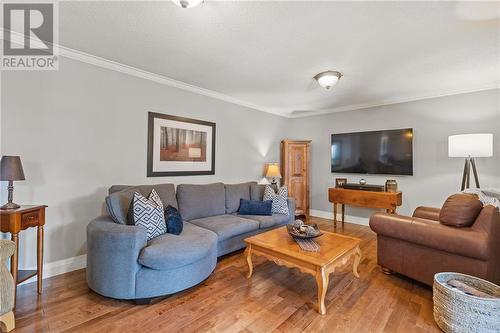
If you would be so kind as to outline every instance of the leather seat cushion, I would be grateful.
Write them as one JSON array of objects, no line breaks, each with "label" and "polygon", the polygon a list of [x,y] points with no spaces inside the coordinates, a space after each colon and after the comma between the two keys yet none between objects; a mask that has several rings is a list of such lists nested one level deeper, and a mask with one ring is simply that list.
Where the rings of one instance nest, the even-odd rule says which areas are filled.
[{"label": "leather seat cushion", "polygon": [[474,223],[482,208],[482,203],[478,200],[477,196],[471,194],[459,193],[460,194],[455,194],[447,198],[439,214],[439,222],[445,225],[457,227],[469,227]]}]

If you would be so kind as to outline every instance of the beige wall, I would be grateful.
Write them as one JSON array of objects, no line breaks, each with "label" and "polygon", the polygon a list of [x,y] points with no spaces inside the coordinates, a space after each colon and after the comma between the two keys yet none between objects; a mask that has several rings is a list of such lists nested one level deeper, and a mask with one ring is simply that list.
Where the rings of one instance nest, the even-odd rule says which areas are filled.
[{"label": "beige wall", "polygon": [[[22,203],[41,203],[48,204],[46,234],[46,263],[77,256],[85,252],[85,227],[91,219],[101,214],[106,190],[111,184],[132,184],[168,182],[181,183],[235,182],[259,179],[262,175],[263,163],[279,160],[279,143],[282,138],[312,139],[312,156],[311,208],[317,211],[330,211],[326,193],[337,175],[330,173],[330,133],[410,127],[414,127],[414,177],[394,177],[405,195],[401,213],[409,214],[417,205],[439,206],[447,195],[458,189],[464,161],[447,157],[447,135],[471,132],[495,132],[495,157],[477,161],[483,186],[500,186],[500,90],[492,90],[299,119],[283,118],[75,61],[62,58],[59,72],[3,72],[1,80],[1,153],[22,155],[27,181],[15,183],[15,201]],[[178,115],[217,122],[216,175],[207,176],[146,178],[146,170],[147,111]],[[35,236],[33,231],[23,232],[21,244],[21,267],[33,267],[35,263],[34,248]],[[364,218],[370,215],[371,210],[349,208],[347,214]],[[387,177],[363,176],[371,183],[383,183]],[[360,175],[345,175],[352,181],[359,181]],[[2,203],[5,199],[5,184],[2,184]]]},{"label": "beige wall", "polygon": [[[2,72],[2,94],[1,144],[2,154],[21,155],[27,180],[15,184],[15,200],[20,203],[39,203],[48,204],[46,234],[46,263],[76,256],[85,252],[85,227],[91,219],[101,214],[103,200],[110,185],[172,182],[181,183],[235,182],[261,179],[264,162],[279,161],[279,143],[285,134],[286,119],[145,80],[67,59],[62,57],[59,71],[41,72]],[[212,176],[146,178],[147,122],[148,111],[177,115],[215,122],[217,127],[216,146],[216,174]],[[35,265],[34,248],[34,232],[23,232],[21,266],[28,267]]]},{"label": "beige wall", "polygon": [[[327,199],[327,189],[334,185],[334,177],[347,177],[350,182],[358,182],[362,177],[372,184],[384,184],[387,178],[396,179],[403,194],[403,205],[399,211],[404,214],[410,214],[418,205],[440,206],[448,195],[459,190],[463,167],[463,159],[449,158],[447,154],[447,139],[449,135],[465,133],[494,133],[494,157],[477,159],[477,165],[482,187],[491,186],[500,187],[500,89],[430,99],[313,117],[292,119],[289,126],[288,136],[300,139],[312,139],[311,153],[312,163],[311,195],[312,209],[331,212],[331,205]],[[330,170],[330,135],[335,133],[404,128],[414,128],[414,176],[386,176],[346,174],[332,174]],[[346,214],[365,219],[374,211],[365,209],[347,208]]]}]

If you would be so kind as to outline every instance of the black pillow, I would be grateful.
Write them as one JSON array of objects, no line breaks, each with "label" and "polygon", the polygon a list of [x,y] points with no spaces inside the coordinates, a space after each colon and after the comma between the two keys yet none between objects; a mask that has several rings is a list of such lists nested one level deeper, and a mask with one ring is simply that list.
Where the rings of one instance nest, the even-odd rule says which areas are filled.
[{"label": "black pillow", "polygon": [[170,205],[168,205],[165,209],[165,220],[167,228],[167,233],[178,235],[182,232],[183,228],[183,222],[182,218],[180,214],[176,208]]},{"label": "black pillow", "polygon": [[241,215],[265,215],[269,216],[272,215],[272,200],[261,201],[257,201],[242,199],[240,199],[240,205],[238,213]]}]

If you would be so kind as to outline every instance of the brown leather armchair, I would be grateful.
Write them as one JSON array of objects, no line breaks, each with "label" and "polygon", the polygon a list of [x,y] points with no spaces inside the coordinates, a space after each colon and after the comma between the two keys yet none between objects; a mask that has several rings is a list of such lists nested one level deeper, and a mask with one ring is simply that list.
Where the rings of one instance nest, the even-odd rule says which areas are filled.
[{"label": "brown leather armchair", "polygon": [[[446,202],[442,209],[423,207],[418,207],[411,217],[382,213],[375,213],[370,219],[370,228],[377,233],[377,246],[378,264],[382,266],[384,273],[388,274],[392,271],[405,275],[428,285],[432,285],[434,273],[448,271],[464,273],[485,279],[500,285],[500,214],[497,208],[490,205],[479,207],[478,213],[470,226],[460,227],[445,225],[443,213]],[[457,194],[454,199],[460,199],[465,195]],[[455,200],[455,208],[461,204]],[[447,211],[449,221],[449,205]],[[465,204],[457,210],[464,208]],[[456,219],[461,220],[459,215]]]}]

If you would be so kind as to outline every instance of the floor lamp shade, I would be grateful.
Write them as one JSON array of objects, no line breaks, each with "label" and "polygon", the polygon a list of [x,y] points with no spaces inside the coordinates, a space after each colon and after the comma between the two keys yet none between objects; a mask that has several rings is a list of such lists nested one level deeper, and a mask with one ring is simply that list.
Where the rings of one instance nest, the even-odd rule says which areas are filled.
[{"label": "floor lamp shade", "polygon": [[448,141],[448,157],[460,157],[465,158],[465,162],[462,180],[461,190],[463,190],[470,187],[470,171],[472,170],[476,187],[480,188],[476,165],[474,159],[476,157],[489,157],[493,156],[493,134],[466,134],[449,136]]},{"label": "floor lamp shade", "polygon": [[457,135],[449,136],[448,141],[448,153],[449,157],[489,157],[493,156],[493,134],[463,134]]}]

